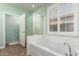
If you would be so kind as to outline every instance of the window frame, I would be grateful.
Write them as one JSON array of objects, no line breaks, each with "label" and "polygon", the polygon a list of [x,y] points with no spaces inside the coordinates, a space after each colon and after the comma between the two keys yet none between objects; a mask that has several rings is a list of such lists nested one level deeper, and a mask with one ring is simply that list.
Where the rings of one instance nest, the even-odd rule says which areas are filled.
[{"label": "window frame", "polygon": [[[62,4],[55,4],[50,6],[47,8],[47,34],[60,35],[67,36],[78,36],[78,31],[79,31],[77,27],[78,27],[78,12],[79,14],[78,9],[78,5],[76,4],[74,4],[74,12],[67,13],[69,14],[73,14],[74,16],[74,22],[73,20],[74,26],[74,31],[72,32],[60,32],[60,22],[59,24],[60,20],[60,16],[63,16],[58,14],[57,19],[58,17],[58,31],[56,32],[50,32],[49,27],[49,10],[54,7],[60,6]],[[58,9],[57,13],[59,11]],[[64,15],[66,15],[65,13]],[[73,35],[71,35],[71,34],[72,34]]]}]

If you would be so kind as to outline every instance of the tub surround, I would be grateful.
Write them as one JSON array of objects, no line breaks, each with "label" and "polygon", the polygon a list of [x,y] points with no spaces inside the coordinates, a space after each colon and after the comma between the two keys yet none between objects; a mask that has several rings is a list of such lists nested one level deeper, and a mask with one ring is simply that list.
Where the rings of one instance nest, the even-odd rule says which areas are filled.
[{"label": "tub surround", "polygon": [[[60,56],[66,55],[64,53],[69,53],[68,48],[67,46],[64,46],[64,42],[69,42],[71,46],[72,50],[73,53],[79,53],[78,49],[79,49],[79,44],[78,43],[79,43],[79,38],[73,38],[73,37],[56,36],[56,35],[33,35],[33,36],[27,36],[27,39],[28,41],[27,41],[27,47],[28,49],[27,50],[29,52],[30,55],[32,53],[33,54],[33,52],[32,51],[35,51],[33,49],[36,49],[36,48],[34,48],[33,46],[35,45],[35,47],[39,47],[39,48],[37,48],[37,50],[36,51],[38,52],[37,50],[38,50],[38,49],[40,50],[43,49],[44,50],[45,49],[45,52],[47,48],[47,52],[48,50],[53,51],[51,53],[53,52],[53,53],[55,53],[54,55],[60,55]],[[39,49],[39,48],[41,48],[41,49]],[[31,43],[32,42],[32,43]],[[39,47],[40,46],[40,47]],[[33,48],[32,47],[33,47]],[[43,47],[43,48],[42,48]],[[35,55],[35,54],[34,55]],[[50,54],[49,55],[50,55]]]}]

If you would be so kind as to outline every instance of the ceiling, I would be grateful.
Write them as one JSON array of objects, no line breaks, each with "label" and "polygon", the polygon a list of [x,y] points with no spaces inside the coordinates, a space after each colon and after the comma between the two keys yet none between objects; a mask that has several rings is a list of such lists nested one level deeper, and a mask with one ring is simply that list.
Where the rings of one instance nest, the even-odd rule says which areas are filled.
[{"label": "ceiling", "polygon": [[[10,4],[15,5],[20,7],[26,10],[27,11],[33,11],[41,7],[51,5],[51,3],[12,3]],[[32,7],[32,5],[35,5],[35,8]]]}]

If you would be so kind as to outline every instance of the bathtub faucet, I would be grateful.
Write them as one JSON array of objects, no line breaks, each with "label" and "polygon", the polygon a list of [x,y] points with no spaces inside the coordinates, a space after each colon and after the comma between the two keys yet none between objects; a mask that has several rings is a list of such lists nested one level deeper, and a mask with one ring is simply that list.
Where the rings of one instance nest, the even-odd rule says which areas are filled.
[{"label": "bathtub faucet", "polygon": [[64,45],[67,45],[69,49],[69,56],[70,56],[74,55],[72,53],[70,44],[67,42],[65,42]]}]

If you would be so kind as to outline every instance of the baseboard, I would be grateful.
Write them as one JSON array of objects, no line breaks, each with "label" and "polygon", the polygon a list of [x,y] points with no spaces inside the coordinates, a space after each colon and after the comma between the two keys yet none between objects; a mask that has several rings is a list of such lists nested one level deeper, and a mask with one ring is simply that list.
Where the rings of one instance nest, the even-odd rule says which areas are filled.
[{"label": "baseboard", "polygon": [[9,45],[19,44],[19,42],[11,42],[13,43],[9,43]]},{"label": "baseboard", "polygon": [[0,47],[0,49],[4,49],[6,47]]}]

